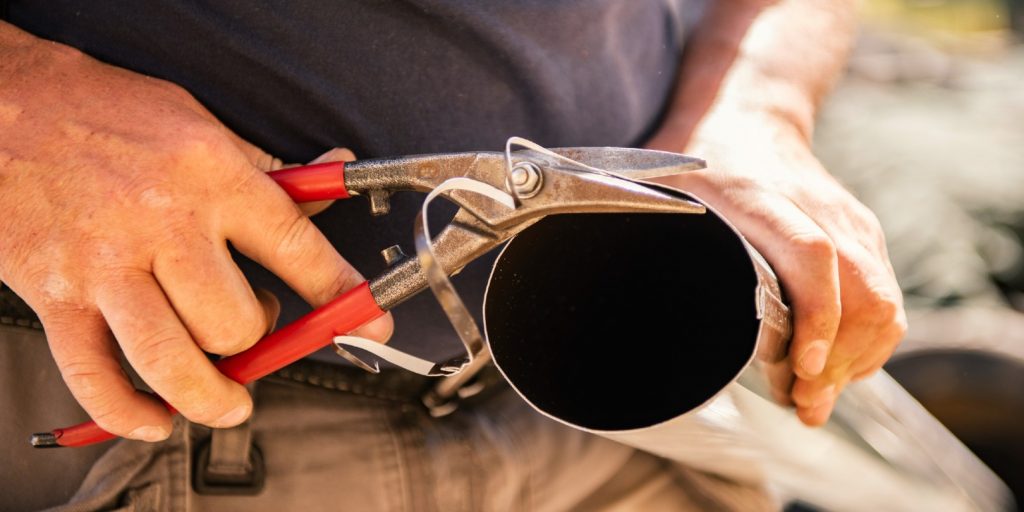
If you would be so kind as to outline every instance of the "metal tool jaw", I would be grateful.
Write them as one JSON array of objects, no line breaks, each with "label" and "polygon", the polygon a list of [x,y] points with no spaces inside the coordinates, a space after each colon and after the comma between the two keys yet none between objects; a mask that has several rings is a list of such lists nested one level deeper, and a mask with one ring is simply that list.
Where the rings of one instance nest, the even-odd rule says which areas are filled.
[{"label": "metal tool jaw", "polygon": [[[346,167],[345,186],[350,193],[370,196],[372,210],[377,213],[387,212],[386,198],[392,191],[409,190],[429,193],[416,224],[417,258],[404,257],[393,247],[384,251],[390,268],[369,283],[371,293],[382,309],[391,309],[429,285],[466,348],[466,356],[435,364],[375,343],[351,337],[335,338],[337,353],[368,371],[379,371],[377,364],[371,366],[347,350],[348,346],[362,349],[424,375],[449,376],[425,401],[432,410],[442,410],[447,397],[454,394],[489,359],[481,333],[448,279],[473,260],[504,243],[547,215],[566,213],[704,213],[705,208],[677,190],[639,180],[704,168],[704,161],[675,153],[627,148],[564,148],[549,150],[524,139],[511,138],[504,152],[455,153],[352,162]],[[460,207],[450,223],[433,239],[427,231],[427,204],[440,195]]]},{"label": "metal tool jaw", "polygon": [[[454,190],[441,194],[460,208],[448,226],[433,239],[433,248],[439,264],[449,274],[455,274],[471,261],[501,244],[547,215],[563,213],[612,213],[635,212],[664,213],[704,213],[704,207],[671,188],[639,181],[644,178],[670,175],[705,167],[702,160],[674,153],[628,148],[560,148],[547,151],[528,149],[507,153],[489,152],[440,154],[352,162],[346,167],[345,184],[351,193],[376,197],[402,190],[430,192],[451,178],[462,177],[486,184],[510,194],[517,199],[515,208],[511,209],[486,196],[466,190]],[[389,270],[370,282],[371,289],[382,309],[390,309],[424,288],[428,282],[416,258],[392,258]],[[516,179],[523,175],[522,184],[517,191]]]}]

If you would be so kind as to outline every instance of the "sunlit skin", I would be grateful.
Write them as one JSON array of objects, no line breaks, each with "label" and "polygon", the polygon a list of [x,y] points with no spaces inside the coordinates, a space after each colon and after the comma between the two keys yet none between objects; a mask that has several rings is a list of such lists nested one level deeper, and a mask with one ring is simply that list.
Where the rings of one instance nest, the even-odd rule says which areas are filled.
[{"label": "sunlit skin", "polygon": [[[179,86],[103,64],[66,46],[40,40],[0,22],[0,205],[6,217],[0,225],[0,279],[26,300],[41,318],[54,359],[75,398],[102,428],[117,435],[149,441],[165,439],[171,431],[171,417],[157,399],[135,390],[117,361],[119,350],[143,380],[191,421],[217,427],[229,427],[244,421],[253,407],[245,388],[220,374],[202,352],[231,355],[250,347],[271,328],[279,306],[267,292],[254,292],[229,255],[227,242],[280,276],[308,302],[317,306],[364,281],[264,171],[280,164],[264,152],[233,134]],[[359,334],[382,341],[390,335],[393,323],[388,315],[364,327]],[[336,150],[323,158],[352,160],[351,152]]]},{"label": "sunlit skin", "polygon": [[794,314],[794,334],[787,362],[768,369],[777,401],[795,405],[801,421],[811,426],[824,424],[832,412],[836,397],[848,383],[872,375],[891,355],[907,329],[902,297],[889,260],[882,231],[875,216],[852,196],[821,165],[810,150],[815,110],[841,71],[854,34],[855,4],[845,0],[786,0],[777,3],[757,0],[711,1],[708,12],[691,39],[685,54],[676,94],[663,126],[647,146],[697,155],[709,161],[709,169],[671,179],[667,182],[696,194],[738,227],[776,269]]},{"label": "sunlit skin", "polygon": [[[119,351],[148,385],[192,421],[222,428],[240,423],[252,410],[246,389],[219,374],[202,353],[231,354],[248,348],[271,327],[278,307],[270,294],[253,291],[229,256],[227,241],[280,276],[312,305],[319,305],[363,280],[264,172],[281,164],[234,134],[178,86],[101,63],[69,47],[41,40],[0,22],[0,204],[6,220],[0,224],[0,279],[25,299],[41,317],[54,358],[74,396],[103,429],[121,436],[156,442],[170,434],[170,415],[153,397],[135,391],[118,363]],[[838,73],[852,36],[852,5],[840,0],[793,0],[779,3],[715,1],[687,49],[675,100],[650,147],[700,155],[711,167],[672,182],[697,194],[735,223],[776,268],[795,312],[796,331],[791,351],[798,380],[790,393],[791,370],[784,366],[772,370],[779,400],[796,402],[801,420],[812,425],[824,423],[842,386],[879,369],[905,330],[901,300],[876,219],[827,174],[808,149],[814,109]],[[385,341],[393,325],[388,315],[363,328],[358,335]],[[323,159],[353,159],[352,153],[336,149]]]}]

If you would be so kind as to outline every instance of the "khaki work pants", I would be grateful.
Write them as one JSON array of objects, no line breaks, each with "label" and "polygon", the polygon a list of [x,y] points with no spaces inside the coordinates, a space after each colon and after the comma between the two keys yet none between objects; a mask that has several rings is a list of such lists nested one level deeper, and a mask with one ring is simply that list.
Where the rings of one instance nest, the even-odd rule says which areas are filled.
[{"label": "khaki work pants", "polygon": [[[171,439],[155,444],[123,440],[87,448],[34,449],[28,446],[28,434],[87,419],[63,385],[40,330],[0,324],[0,408],[5,412],[0,427],[0,509],[22,511],[51,507],[55,510],[196,511],[328,510],[373,511],[527,511],[600,510],[614,511],[769,510],[778,508],[761,489],[749,488],[706,475],[612,442],[567,428],[539,415],[506,388],[441,420],[431,418],[421,406],[343,392],[323,377],[291,372],[291,378],[268,378],[254,388],[255,411],[251,421],[242,427],[218,431],[211,441],[211,430],[177,419]],[[221,494],[225,489],[196,482],[196,475],[235,469],[252,472],[256,450],[264,468],[260,488],[227,487],[242,494]]]}]

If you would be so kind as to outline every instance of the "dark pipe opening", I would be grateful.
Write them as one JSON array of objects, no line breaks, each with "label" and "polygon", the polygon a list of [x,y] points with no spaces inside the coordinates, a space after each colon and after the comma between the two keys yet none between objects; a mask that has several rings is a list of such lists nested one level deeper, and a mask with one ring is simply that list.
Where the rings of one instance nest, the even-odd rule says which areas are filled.
[{"label": "dark pipe opening", "polygon": [[704,215],[642,214],[577,214],[549,216],[513,239],[498,259],[488,288],[484,309],[485,324],[495,361],[518,390],[539,409],[579,427],[609,431],[642,428],[666,421],[699,406],[727,385],[740,371],[753,353],[758,326],[755,304],[756,275],[748,253],[737,235],[710,211]]}]

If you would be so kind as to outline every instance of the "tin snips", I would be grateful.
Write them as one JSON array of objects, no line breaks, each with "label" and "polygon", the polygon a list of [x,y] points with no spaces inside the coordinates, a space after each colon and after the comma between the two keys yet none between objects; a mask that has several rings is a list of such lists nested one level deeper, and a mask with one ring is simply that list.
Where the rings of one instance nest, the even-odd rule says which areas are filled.
[{"label": "tin snips", "polygon": [[[547,215],[566,213],[704,213],[704,207],[676,190],[639,180],[704,168],[704,161],[675,153],[628,148],[594,147],[547,149],[521,138],[510,138],[504,152],[475,152],[423,155],[318,164],[276,171],[269,174],[297,203],[366,196],[374,214],[387,214],[389,194],[403,189],[428,193],[415,224],[416,257],[406,257],[396,245],[383,251],[389,266],[382,274],[350,290],[325,305],[261,339],[251,349],[215,362],[219,371],[243,385],[267,375],[332,343],[345,358],[368,371],[378,371],[377,363],[369,364],[348,350],[356,347],[419,374],[444,377],[424,401],[433,408],[443,403],[489,359],[481,333],[447,278],[470,262],[502,244]],[[465,356],[441,362],[425,361],[374,342],[346,335],[428,287],[432,289],[466,348]],[[91,422],[32,436],[33,446],[83,446],[115,437]],[[425,222],[428,204],[441,195],[459,207],[451,222],[435,237],[431,237]]]}]

